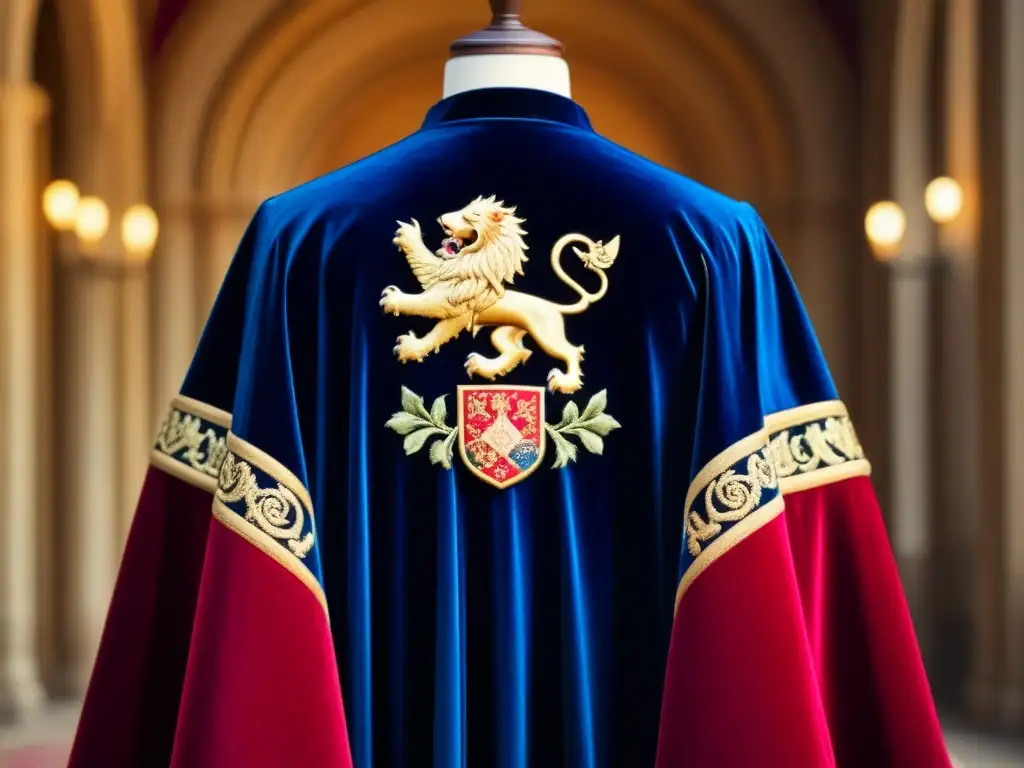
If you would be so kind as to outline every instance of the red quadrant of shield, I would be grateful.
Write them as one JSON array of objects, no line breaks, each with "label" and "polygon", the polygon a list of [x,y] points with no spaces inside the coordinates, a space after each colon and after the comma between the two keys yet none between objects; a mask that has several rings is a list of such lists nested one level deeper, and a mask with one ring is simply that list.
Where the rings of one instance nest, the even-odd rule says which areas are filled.
[{"label": "red quadrant of shield", "polygon": [[478,477],[499,488],[505,488],[525,478],[541,465],[545,446],[544,417],[544,388],[538,387],[489,385],[479,386],[462,385],[458,389],[458,421],[460,454],[467,467]]}]

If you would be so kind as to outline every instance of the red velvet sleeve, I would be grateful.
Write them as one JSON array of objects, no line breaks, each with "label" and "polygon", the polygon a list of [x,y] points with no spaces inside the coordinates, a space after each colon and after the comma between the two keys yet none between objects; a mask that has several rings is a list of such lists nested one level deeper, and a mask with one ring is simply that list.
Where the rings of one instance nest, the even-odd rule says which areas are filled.
[{"label": "red velvet sleeve", "polygon": [[149,472],[129,537],[70,760],[71,768],[122,768],[176,766],[183,768],[279,768],[283,766],[351,766],[342,696],[320,573],[311,499],[299,479],[271,457],[230,433],[231,414],[179,395],[158,435]]},{"label": "red velvet sleeve", "polygon": [[345,768],[351,764],[342,699],[333,646],[324,607],[311,590],[290,571],[218,517],[211,529],[172,763],[177,768],[278,768],[282,766],[319,766]]},{"label": "red velvet sleeve", "polygon": [[698,479],[687,500],[687,534],[692,556],[681,579],[666,671],[657,760],[659,768],[775,768],[843,766],[948,768],[949,760],[865,460],[840,403],[812,406],[786,415],[786,424],[745,441]]},{"label": "red velvet sleeve", "polygon": [[230,433],[215,500],[171,762],[175,768],[276,768],[284,766],[347,768],[351,761],[341,689],[324,593],[320,580],[319,555],[310,496],[298,478],[268,454]]},{"label": "red velvet sleeve", "polygon": [[839,765],[944,767],[950,764],[907,607],[873,487],[868,477],[860,476],[806,490],[786,497],[786,522],[810,645],[835,752]]},{"label": "red velvet sleeve", "polygon": [[209,528],[211,491],[197,487],[154,466],[148,472],[130,531],[69,763],[72,768],[121,768],[166,765],[169,761]]}]

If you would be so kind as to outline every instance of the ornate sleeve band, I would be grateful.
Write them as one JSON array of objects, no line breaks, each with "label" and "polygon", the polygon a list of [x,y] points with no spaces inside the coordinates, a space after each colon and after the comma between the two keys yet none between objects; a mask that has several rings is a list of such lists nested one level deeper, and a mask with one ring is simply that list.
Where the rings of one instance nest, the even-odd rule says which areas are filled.
[{"label": "ornate sleeve band", "polygon": [[221,467],[227,453],[227,435],[231,427],[232,417],[230,413],[194,399],[179,395],[172,400],[167,416],[159,428],[151,453],[151,463],[157,467],[185,482],[213,493],[216,489]]},{"label": "ornate sleeve band", "polygon": [[227,454],[222,465],[213,505],[214,517],[286,568],[308,587],[326,612],[327,604],[322,584],[322,574],[312,500],[304,484],[286,467],[269,455],[230,432],[227,438]]},{"label": "ornate sleeve band", "polygon": [[214,494],[213,514],[216,519],[271,557],[291,572],[310,589],[326,612],[328,606],[324,595],[312,500],[306,487],[293,472],[269,455],[230,432],[233,417],[229,413],[194,399],[179,395],[172,402],[167,416],[159,429],[151,454],[151,464],[186,482]]},{"label": "ornate sleeve band", "polygon": [[784,507],[784,495],[836,482],[851,477],[870,474],[870,468],[843,402],[826,401],[779,412],[766,418],[763,429],[735,443],[705,465],[691,483],[686,496],[684,529],[685,547],[675,602],[676,609],[685,591],[704,570],[731,548],[781,513]]}]

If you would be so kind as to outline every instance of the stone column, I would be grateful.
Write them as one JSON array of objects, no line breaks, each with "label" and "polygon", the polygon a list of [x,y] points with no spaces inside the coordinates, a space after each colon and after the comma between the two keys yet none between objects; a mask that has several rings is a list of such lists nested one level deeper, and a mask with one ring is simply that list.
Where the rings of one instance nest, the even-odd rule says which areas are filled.
[{"label": "stone column", "polygon": [[121,376],[118,355],[118,294],[120,275],[115,271],[79,259],[63,266],[63,337],[65,381],[64,392],[66,415],[61,436],[61,463],[64,468],[63,504],[66,512],[65,557],[68,566],[66,588],[66,632],[67,694],[81,695],[87,685],[112,592],[118,562],[120,519],[119,461],[122,441],[119,416],[119,384]]},{"label": "stone column", "polygon": [[134,514],[149,461],[149,452],[159,421],[155,416],[151,405],[152,369],[150,335],[150,293],[148,265],[141,263],[131,263],[125,270],[119,280],[120,380],[120,437],[119,442],[121,487],[119,517],[119,535],[122,540],[126,536]]},{"label": "stone column", "polygon": [[981,25],[981,70],[979,74],[982,160],[981,175],[985,213],[980,222],[981,242],[979,267],[980,325],[978,336],[982,396],[980,403],[980,503],[977,512],[977,555],[974,578],[975,631],[970,700],[975,718],[985,722],[1021,725],[1024,688],[1024,494],[1019,481],[1024,454],[1024,310],[1021,299],[1024,281],[1024,132],[1024,7],[1016,0],[980,3]]},{"label": "stone column", "polygon": [[979,507],[977,474],[979,469],[977,312],[978,206],[978,33],[977,0],[951,0],[946,4],[944,74],[945,173],[958,180],[965,192],[963,209],[958,218],[940,229],[939,245],[944,261],[936,283],[939,316],[935,325],[936,356],[935,407],[932,413],[936,465],[933,480],[936,517],[931,582],[942,599],[935,601],[936,656],[932,681],[938,696],[957,695],[968,668],[971,618],[970,561],[975,554],[973,510]]},{"label": "stone column", "polygon": [[1018,0],[1003,0],[1002,40],[1003,150],[1004,257],[1006,262],[1004,292],[1006,382],[1004,392],[1006,412],[1005,458],[1003,484],[1005,491],[1006,534],[1003,540],[1006,553],[1006,647],[1008,651],[1006,688],[1001,703],[1003,720],[1017,727],[1024,727],[1024,489],[1020,479],[1024,466],[1024,215],[1024,59],[1024,4]]},{"label": "stone column", "polygon": [[42,340],[39,336],[38,305],[40,291],[38,266],[42,257],[38,243],[40,194],[38,152],[39,127],[48,110],[48,99],[37,87],[27,84],[0,84],[0,718],[29,712],[41,706],[43,693],[39,680],[37,594],[37,522],[39,509],[39,416],[45,404],[39,401]]},{"label": "stone column", "polygon": [[894,472],[893,481],[892,542],[908,602],[915,622],[923,651],[927,651],[929,640],[926,591],[928,568],[930,514],[932,509],[932,483],[929,434],[930,409],[929,392],[931,388],[928,372],[930,368],[929,281],[927,273],[920,269],[895,272],[891,285],[891,315],[892,449]]},{"label": "stone column", "polygon": [[194,207],[189,201],[158,201],[156,209],[161,218],[161,232],[152,266],[155,307],[154,366],[150,421],[156,421],[163,417],[171,399],[178,391],[194,352],[200,329],[198,318],[198,298],[196,217]]},{"label": "stone column", "polygon": [[[908,601],[926,657],[929,641],[926,591],[933,478],[930,469],[930,372],[929,275],[925,270],[895,268],[890,287],[892,341],[890,349],[893,478],[891,483],[892,505],[892,541]],[[924,207],[923,193],[928,180],[928,141],[931,127],[925,74],[930,68],[930,34],[934,7],[928,2],[903,2],[897,20],[896,71],[893,92],[894,141],[891,148],[894,198],[904,207],[908,223],[902,252],[909,260],[932,251],[932,225]]]}]

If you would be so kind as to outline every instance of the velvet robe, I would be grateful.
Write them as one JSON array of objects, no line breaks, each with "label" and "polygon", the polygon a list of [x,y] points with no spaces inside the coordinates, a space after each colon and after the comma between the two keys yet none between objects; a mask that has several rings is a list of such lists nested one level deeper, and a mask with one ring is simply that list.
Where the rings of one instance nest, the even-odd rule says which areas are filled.
[{"label": "velvet robe", "polygon": [[72,768],[350,766],[654,766],[689,768],[948,767],[949,763],[863,452],[782,257],[756,210],[631,153],[597,134],[579,104],[525,88],[459,94],[432,107],[421,129],[390,148],[263,202],[242,239],[180,390],[161,428],[127,548],[72,756]]}]

